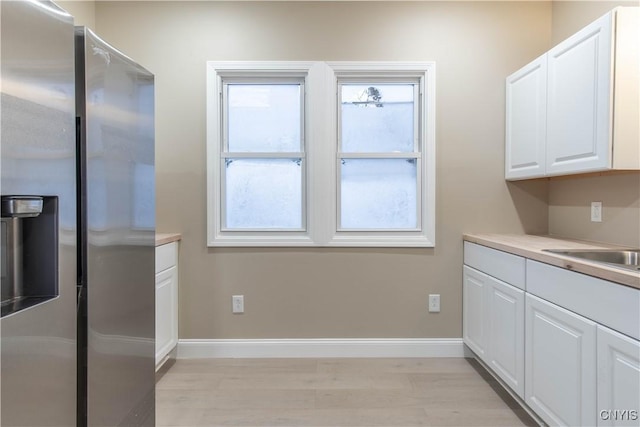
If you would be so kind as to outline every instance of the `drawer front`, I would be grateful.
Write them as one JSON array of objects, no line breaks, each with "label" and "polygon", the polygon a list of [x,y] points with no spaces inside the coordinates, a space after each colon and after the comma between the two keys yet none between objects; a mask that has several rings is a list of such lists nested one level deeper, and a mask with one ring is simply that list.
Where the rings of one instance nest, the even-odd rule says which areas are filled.
[{"label": "drawer front", "polygon": [[525,258],[469,242],[464,242],[464,262],[465,264],[518,288],[525,290]]},{"label": "drawer front", "polygon": [[174,242],[156,247],[155,272],[158,273],[177,265],[177,242]]},{"label": "drawer front", "polygon": [[527,260],[526,274],[527,278],[527,292],[565,308],[603,325],[639,340],[640,338],[640,290],[614,283],[601,279],[531,260]]}]

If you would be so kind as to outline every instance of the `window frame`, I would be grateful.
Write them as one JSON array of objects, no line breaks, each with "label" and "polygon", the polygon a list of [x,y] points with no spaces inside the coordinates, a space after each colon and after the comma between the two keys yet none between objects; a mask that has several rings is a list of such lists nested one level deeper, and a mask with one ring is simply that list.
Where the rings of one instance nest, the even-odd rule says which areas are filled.
[{"label": "window frame", "polygon": [[[339,118],[340,81],[395,81],[399,82],[408,81],[418,82],[419,98],[416,102],[420,114],[417,121],[418,135],[414,135],[418,145],[415,149],[417,165],[417,190],[421,212],[417,220],[420,229],[412,230],[338,230],[339,204],[339,169],[340,153],[338,144],[340,127],[335,125],[335,166],[334,177],[335,198],[333,232],[327,246],[363,247],[435,247],[435,166],[435,62],[357,62],[329,62],[328,65],[332,70],[334,86],[332,92],[335,96],[332,115]],[[412,158],[404,153],[400,153],[390,156],[385,153],[372,153],[372,158]]]},{"label": "window frame", "polygon": [[[207,136],[207,243],[209,247],[224,246],[310,246],[315,245],[309,234],[309,198],[308,157],[306,151],[308,122],[306,112],[308,104],[306,93],[308,75],[313,63],[308,62],[227,62],[207,61],[207,105],[206,114]],[[226,200],[223,164],[227,158],[291,158],[290,154],[302,159],[301,172],[302,206],[302,229],[235,229],[226,227],[225,218],[225,208]],[[229,83],[240,82],[259,84],[277,81],[301,82],[301,96],[303,100],[301,107],[301,152],[290,153],[276,152],[228,152],[226,113],[226,106],[223,101],[225,88]]]},{"label": "window frame", "polygon": [[[422,92],[420,79],[414,78],[382,78],[378,77],[370,78],[355,78],[351,77],[343,78],[337,76],[336,106],[337,112],[337,122],[336,137],[337,141],[336,156],[336,165],[337,171],[336,184],[337,222],[336,229],[337,233],[351,232],[366,233],[395,232],[416,232],[422,230],[422,207],[420,202],[422,197],[421,173],[422,169],[421,158],[421,146],[420,142],[421,128],[420,112],[422,108],[421,103]],[[342,204],[342,171],[341,164],[344,159],[355,159],[370,160],[379,159],[383,160],[390,159],[406,160],[413,159],[416,163],[416,228],[347,228],[342,226],[341,212]],[[413,151],[368,151],[343,151],[342,124],[342,87],[346,85],[373,85],[377,84],[386,85],[413,85],[414,102],[413,115]]]},{"label": "window frame", "polygon": [[[286,233],[307,231],[306,174],[307,166],[305,132],[305,77],[282,76],[264,77],[261,72],[259,77],[227,77],[221,76],[221,99],[222,139],[220,153],[220,231],[234,233],[240,232],[255,233],[267,233],[279,232]],[[228,226],[226,205],[227,201],[226,181],[227,175],[224,164],[227,159],[301,159],[301,210],[300,214],[301,228],[232,228]],[[224,101],[228,98],[228,87],[235,84],[258,85],[269,85],[286,84],[299,85],[300,89],[300,151],[296,152],[272,151],[229,151],[229,103]]]},{"label": "window frame", "polygon": [[[207,246],[212,247],[230,247],[234,246],[255,247],[290,247],[305,246],[328,247],[435,247],[435,180],[436,176],[435,115],[435,62],[302,62],[281,61],[269,62],[228,62],[208,61],[207,67]],[[222,79],[245,77],[280,78],[304,78],[303,133],[301,137],[304,144],[303,177],[303,210],[306,214],[306,231],[263,230],[257,231],[222,230],[221,205],[221,155],[224,142],[222,130]],[[417,219],[420,229],[412,230],[339,230],[339,164],[340,160],[339,141],[339,81],[367,81],[367,79],[419,82],[418,118],[419,135],[414,137],[418,146],[413,153],[394,153],[392,157],[411,158],[417,152],[417,190],[421,212]],[[370,153],[375,157],[390,158],[388,153]]]}]

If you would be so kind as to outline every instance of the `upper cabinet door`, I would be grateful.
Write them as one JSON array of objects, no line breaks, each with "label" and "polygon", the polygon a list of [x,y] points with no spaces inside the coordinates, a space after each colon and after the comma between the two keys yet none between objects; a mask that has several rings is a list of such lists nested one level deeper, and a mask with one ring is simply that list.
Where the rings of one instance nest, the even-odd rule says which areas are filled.
[{"label": "upper cabinet door", "polygon": [[541,177],[545,175],[546,115],[547,109],[546,101],[547,93],[547,58],[545,54],[506,78],[506,136],[505,179],[519,179]]},{"label": "upper cabinet door", "polygon": [[613,50],[612,41],[613,11],[587,26],[548,52],[547,175],[555,175],[576,172],[587,172],[607,169],[611,167],[611,123]]}]

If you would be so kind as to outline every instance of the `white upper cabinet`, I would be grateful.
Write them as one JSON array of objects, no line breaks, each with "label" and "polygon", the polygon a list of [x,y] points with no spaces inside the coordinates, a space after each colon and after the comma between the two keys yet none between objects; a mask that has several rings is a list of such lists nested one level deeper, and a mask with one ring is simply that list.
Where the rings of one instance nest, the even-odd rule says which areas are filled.
[{"label": "white upper cabinet", "polygon": [[506,129],[506,179],[520,179],[611,170],[640,170],[640,128],[637,121],[640,116],[640,101],[638,95],[640,88],[640,13],[637,7],[616,8],[559,44],[544,55],[507,78]]},{"label": "white upper cabinet", "polygon": [[547,174],[551,175],[607,169],[611,167],[611,124],[610,115],[612,100],[612,57],[613,51],[612,40],[613,14],[609,13],[581,30],[548,52],[548,118],[547,141]]},{"label": "white upper cabinet", "polygon": [[545,176],[545,162],[547,94],[547,58],[545,54],[508,77],[506,81],[506,136],[505,171],[507,179],[530,178]]}]

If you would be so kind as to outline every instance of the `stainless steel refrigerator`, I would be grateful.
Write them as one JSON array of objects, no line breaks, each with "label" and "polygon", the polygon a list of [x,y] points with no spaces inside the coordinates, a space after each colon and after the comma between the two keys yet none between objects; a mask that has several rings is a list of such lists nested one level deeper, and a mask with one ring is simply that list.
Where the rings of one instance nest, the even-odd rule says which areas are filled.
[{"label": "stainless steel refrigerator", "polygon": [[1,34],[0,59],[1,102],[0,107],[2,226],[2,284],[0,425],[5,426],[154,426],[154,304],[155,220],[154,183],[154,76],[85,28],[73,28],[73,18],[50,1],[0,1]]}]

